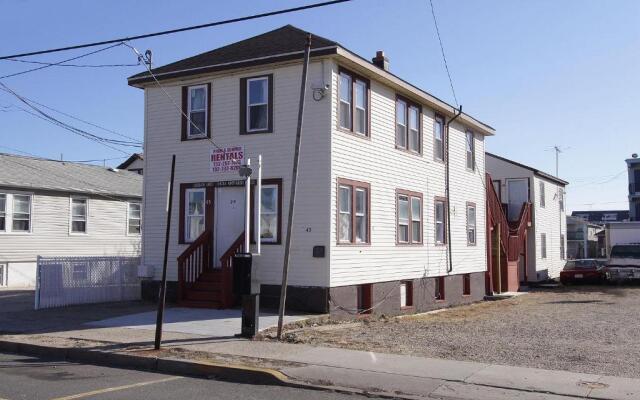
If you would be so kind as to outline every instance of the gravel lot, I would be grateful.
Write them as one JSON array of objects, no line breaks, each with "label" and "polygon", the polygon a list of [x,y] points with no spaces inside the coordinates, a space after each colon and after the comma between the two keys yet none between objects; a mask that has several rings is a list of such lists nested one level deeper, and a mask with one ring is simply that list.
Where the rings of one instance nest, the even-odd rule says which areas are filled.
[{"label": "gravel lot", "polygon": [[506,300],[482,303],[449,309],[442,312],[409,317],[358,321],[347,323],[332,323],[287,331],[290,341],[324,346],[341,347],[362,350],[520,366],[640,378],[640,287],[575,287],[534,291],[522,296]]}]

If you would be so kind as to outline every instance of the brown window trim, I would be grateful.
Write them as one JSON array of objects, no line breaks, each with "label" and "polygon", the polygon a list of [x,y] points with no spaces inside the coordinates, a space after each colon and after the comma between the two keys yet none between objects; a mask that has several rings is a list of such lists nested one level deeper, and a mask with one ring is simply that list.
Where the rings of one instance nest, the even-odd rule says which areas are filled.
[{"label": "brown window trim", "polygon": [[[278,231],[277,240],[274,242],[261,242],[262,245],[282,245],[282,206],[283,202],[282,183],[283,182],[282,178],[271,178],[269,179],[262,179],[262,185],[276,185],[278,189],[278,196],[277,200],[278,204],[277,227]],[[255,223],[255,191],[251,190],[253,194],[250,199],[250,240],[252,244],[256,244]],[[256,182],[252,182],[252,188],[257,188]]]},{"label": "brown window trim", "polygon": [[[211,88],[211,82],[206,83],[182,86],[182,107],[181,130],[181,141],[187,141],[209,139],[211,138],[211,107],[212,103]],[[189,116],[188,103],[189,87],[202,86],[206,86],[207,96],[207,107],[205,117],[207,122],[206,127],[206,136],[189,137],[188,133],[189,121],[187,116]]]},{"label": "brown window trim", "polygon": [[[420,246],[424,244],[424,234],[423,230],[424,224],[424,204],[423,197],[422,193],[399,189],[396,189],[396,245],[403,246]],[[400,195],[408,196],[409,200],[409,223],[408,242],[399,242],[399,215],[398,204]],[[413,242],[412,233],[412,210],[411,199],[412,197],[420,199],[421,210],[420,223],[420,228],[421,236],[419,242]]]},{"label": "brown window trim", "polygon": [[[423,151],[423,136],[422,109],[421,105],[405,97],[397,94],[396,97],[394,112],[394,119],[395,123],[394,127],[395,147],[396,149],[415,155],[422,155]],[[409,149],[409,110],[412,106],[418,109],[418,130],[419,150],[417,151]],[[406,104],[406,110],[405,114],[406,120],[406,147],[402,147],[397,144],[397,105],[400,100]]]},{"label": "brown window trim", "polygon": [[[445,116],[441,114],[436,112],[434,115],[433,131],[433,135],[432,137],[434,145],[433,152],[433,158],[435,162],[445,163],[447,158],[446,149],[446,142],[448,139],[448,134],[446,126],[446,120]],[[436,130],[436,121],[441,119],[442,123],[442,136],[443,134],[442,143],[442,151],[443,157],[441,159],[436,156],[436,138],[435,134]]]},{"label": "brown window trim", "polygon": [[446,300],[445,283],[445,277],[443,276],[437,276],[439,277],[435,277],[435,279],[439,284],[439,289],[440,289],[439,293],[435,290],[438,286],[435,282],[434,285],[434,298],[436,302],[443,302]]},{"label": "brown window trim", "polygon": [[[269,133],[273,133],[273,120],[274,98],[273,89],[273,74],[264,74],[240,78],[240,135],[247,135]],[[247,81],[251,79],[264,78],[268,78],[268,124],[267,129],[250,131],[247,130],[246,116],[247,106]]]},{"label": "brown window trim", "polygon": [[185,213],[186,209],[185,198],[187,189],[200,188],[205,188],[205,231],[213,228],[213,219],[214,215],[213,208],[215,192],[215,188],[203,182],[199,182],[197,183],[184,183],[180,184],[179,215],[179,231],[178,244],[189,244],[190,242],[185,240]]},{"label": "brown window trim", "polygon": [[[477,220],[478,222],[477,213],[478,209],[475,202],[466,202],[465,210],[466,216],[466,230],[467,242],[467,246],[477,246],[478,232],[478,225]],[[469,207],[473,207],[475,211],[475,239],[474,243],[469,242],[469,238],[468,234],[469,230],[469,212],[468,214]]]},{"label": "brown window trim", "polygon": [[[475,134],[472,129],[469,129],[465,130],[465,167],[467,171],[471,172],[475,172],[476,170],[476,159]],[[467,137],[468,133],[472,135],[471,147],[472,163],[472,168],[468,168],[466,157],[467,153],[466,148]]]},{"label": "brown window trim", "polygon": [[470,296],[471,294],[471,275],[468,273],[462,275],[463,283],[463,296]]},{"label": "brown window trim", "polygon": [[[337,105],[338,109],[337,112],[338,116],[337,121],[337,128],[339,131],[353,135],[362,139],[371,139],[371,97],[370,80],[347,69],[340,66],[338,69],[338,90],[336,90],[337,94]],[[354,122],[356,106],[355,105],[355,88],[356,80],[363,81],[366,85],[366,93],[367,109],[366,128],[367,132],[364,135],[355,131],[355,126]],[[351,76],[351,129],[344,128],[340,124],[340,91],[339,87],[340,83],[340,74],[345,74]]]},{"label": "brown window trim", "polygon": [[404,306],[401,305],[401,310],[413,309],[414,308],[413,297],[413,281],[408,280],[406,281],[401,281],[401,285],[402,284],[406,285],[406,305]]},{"label": "brown window trim", "polygon": [[[341,178],[337,178],[336,195],[336,241],[337,245],[346,246],[367,246],[371,244],[371,189],[369,183]],[[349,242],[340,241],[340,200],[339,196],[340,192],[340,186],[349,186],[352,188],[351,193],[351,202],[352,206],[351,225],[351,241]],[[367,241],[358,243],[356,241],[356,231],[355,194],[357,188],[362,188],[367,190]]]},{"label": "brown window trim", "polygon": [[[447,231],[448,233],[447,216],[446,218],[447,206],[448,201],[445,197],[435,196],[434,199],[434,242],[435,246],[439,246],[446,247],[448,243],[447,238],[448,238]],[[437,231],[436,227],[437,215],[437,202],[444,202],[443,212],[443,216],[444,238],[443,242],[439,243],[437,241]]]}]

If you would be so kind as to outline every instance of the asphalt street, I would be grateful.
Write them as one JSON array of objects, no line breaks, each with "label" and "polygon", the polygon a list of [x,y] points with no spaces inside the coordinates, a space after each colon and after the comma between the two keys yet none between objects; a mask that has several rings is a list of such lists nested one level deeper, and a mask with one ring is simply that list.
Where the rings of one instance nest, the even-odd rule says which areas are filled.
[{"label": "asphalt street", "polygon": [[19,399],[46,400],[97,399],[103,400],[130,399],[156,399],[160,400],[191,399],[276,399],[280,400],[299,399],[359,400],[367,397],[352,395],[274,386],[232,383],[208,379],[201,379],[139,371],[56,361],[24,356],[0,353],[0,400],[15,400]]}]

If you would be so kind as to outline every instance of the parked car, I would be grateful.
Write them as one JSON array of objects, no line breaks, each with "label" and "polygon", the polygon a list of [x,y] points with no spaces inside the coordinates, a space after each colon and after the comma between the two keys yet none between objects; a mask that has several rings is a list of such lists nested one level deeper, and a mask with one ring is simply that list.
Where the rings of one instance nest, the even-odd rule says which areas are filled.
[{"label": "parked car", "polygon": [[606,279],[615,282],[621,282],[627,280],[633,280],[640,279],[640,243],[635,243],[631,244],[626,244],[614,245],[611,250],[610,255],[605,268],[604,269]]},{"label": "parked car", "polygon": [[560,273],[560,280],[562,284],[567,285],[574,283],[601,283],[604,279],[603,266],[594,259],[582,259],[578,260],[568,260],[564,268]]}]

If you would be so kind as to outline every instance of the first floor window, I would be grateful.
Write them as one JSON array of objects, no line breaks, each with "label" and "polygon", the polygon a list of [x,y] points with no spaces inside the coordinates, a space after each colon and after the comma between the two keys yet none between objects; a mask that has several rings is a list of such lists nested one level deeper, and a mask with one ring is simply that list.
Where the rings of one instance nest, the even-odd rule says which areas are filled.
[{"label": "first floor window", "polygon": [[12,232],[30,232],[31,228],[31,196],[29,195],[14,194],[13,199],[12,210],[13,208],[12,217]]},{"label": "first floor window", "polygon": [[422,195],[411,192],[398,191],[397,198],[397,202],[398,224],[397,229],[398,243],[410,243],[417,244],[422,243]]},{"label": "first floor window", "polygon": [[85,264],[73,264],[72,267],[72,279],[77,282],[80,281],[84,281],[88,280],[88,274],[87,265]]},{"label": "first floor window", "polygon": [[279,200],[279,189],[278,185],[263,185],[261,192],[261,203],[260,218],[261,228],[260,237],[262,242],[273,243],[277,242],[279,233],[278,228]]},{"label": "first floor window", "polygon": [[6,194],[0,194],[0,231],[5,231],[6,229]]},{"label": "first floor window", "polygon": [[563,261],[566,257],[565,250],[565,236],[566,235],[562,234],[560,236],[560,257]]},{"label": "first floor window", "polygon": [[546,234],[544,233],[542,233],[540,237],[541,243],[541,258],[546,258],[547,256],[547,251]]},{"label": "first floor window", "polygon": [[206,193],[204,188],[199,188],[195,189],[187,189],[185,192],[185,201],[186,205],[185,210],[185,242],[192,242],[198,238],[205,230],[205,205]]},{"label": "first floor window", "polygon": [[71,233],[86,233],[87,229],[87,198],[75,198],[71,197]]},{"label": "first floor window", "polygon": [[476,206],[472,203],[467,203],[467,241],[468,245],[476,245]]},{"label": "first floor window", "polygon": [[207,85],[200,85],[198,86],[192,86],[188,88],[188,114],[190,121],[187,132],[189,137],[205,136],[207,131],[207,108],[208,100]]},{"label": "first floor window", "polygon": [[141,207],[140,203],[128,203],[128,234],[141,234]]},{"label": "first floor window", "polygon": [[370,200],[369,185],[365,183],[343,180],[339,180],[338,189],[338,241],[342,243],[369,243],[369,206]]},{"label": "first floor window", "polygon": [[445,208],[445,199],[436,199],[435,204],[435,208],[434,212],[435,216],[435,244],[440,245],[446,244],[446,231]]}]

